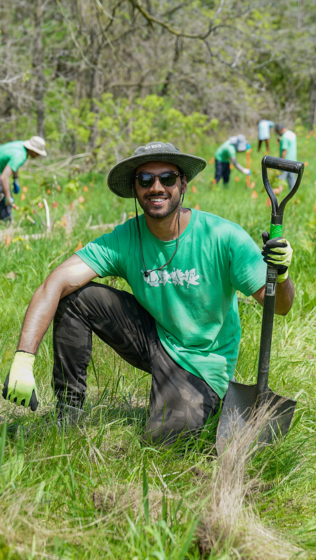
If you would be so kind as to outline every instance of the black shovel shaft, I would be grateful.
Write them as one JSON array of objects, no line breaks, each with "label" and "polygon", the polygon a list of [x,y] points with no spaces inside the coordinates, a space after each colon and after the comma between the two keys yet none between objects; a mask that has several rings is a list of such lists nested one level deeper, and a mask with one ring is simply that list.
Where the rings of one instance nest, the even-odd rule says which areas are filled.
[{"label": "black shovel shaft", "polygon": [[265,289],[262,323],[260,346],[257,383],[258,405],[262,404],[265,400],[267,396],[268,381],[270,365],[270,359],[272,340],[276,296],[277,282],[277,270],[268,266],[267,271],[267,277]]},{"label": "black shovel shaft", "polygon": [[[297,190],[301,181],[304,169],[303,163],[266,156],[262,159],[262,172],[264,185],[272,204],[272,208],[270,230],[270,238],[282,236],[283,215],[286,204],[293,196]],[[268,398],[268,382],[274,317],[277,285],[277,270],[268,266],[267,271],[261,333],[257,383],[257,387],[258,407]],[[269,182],[267,171],[268,168],[284,171],[288,171],[298,175],[294,188],[290,192],[282,201],[279,207],[278,202]]]}]

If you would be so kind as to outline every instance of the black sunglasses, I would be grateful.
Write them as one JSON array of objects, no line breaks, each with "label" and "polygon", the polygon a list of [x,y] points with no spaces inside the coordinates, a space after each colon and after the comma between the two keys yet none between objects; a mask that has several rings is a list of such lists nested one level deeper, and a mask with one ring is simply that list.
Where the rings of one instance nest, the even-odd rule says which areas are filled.
[{"label": "black sunglasses", "polygon": [[156,175],[151,173],[144,172],[138,173],[135,177],[138,181],[140,187],[146,188],[150,188],[154,183],[157,176],[161,184],[166,187],[170,187],[174,186],[178,176],[183,177],[184,175],[177,172],[171,171],[169,172],[164,172],[160,174]]}]

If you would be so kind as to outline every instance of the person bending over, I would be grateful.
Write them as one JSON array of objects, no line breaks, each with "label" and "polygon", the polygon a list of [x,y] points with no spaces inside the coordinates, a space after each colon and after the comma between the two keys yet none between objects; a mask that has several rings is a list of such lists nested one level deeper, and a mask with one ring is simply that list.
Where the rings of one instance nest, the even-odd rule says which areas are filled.
[{"label": "person bending over", "polygon": [[0,220],[12,221],[12,209],[13,200],[10,187],[10,177],[13,176],[13,190],[16,195],[20,189],[18,181],[18,170],[25,162],[28,157],[34,158],[47,155],[45,148],[45,141],[42,137],[34,136],[30,140],[24,141],[16,141],[7,143],[0,146]]},{"label": "person bending over", "polygon": [[[36,408],[37,402],[33,363],[40,343],[53,318],[53,341],[54,351],[53,384],[56,396],[58,421],[73,424],[79,418],[85,401],[87,372],[92,350],[92,332],[132,366],[151,374],[149,414],[144,436],[147,441],[169,443],[183,433],[194,434],[216,413],[235,371],[241,333],[236,290],[252,297],[262,305],[264,298],[267,260],[278,269],[276,312],[284,316],[293,305],[294,287],[287,273],[292,254],[289,243],[283,238],[269,240],[265,232],[264,259],[252,238],[238,225],[213,214],[183,207],[183,201],[188,183],[207,166],[204,159],[183,153],[170,143],[152,142],[136,149],[133,155],[114,166],[108,177],[108,186],[113,193],[124,198],[135,198],[136,217],[89,243],[53,271],[34,294],[26,314],[16,354],[2,396],[17,404]],[[124,278],[134,294],[92,281],[97,277],[104,278],[108,276]],[[138,216],[137,203],[144,213]],[[274,251],[277,246],[277,259]]]},{"label": "person bending over", "polygon": [[215,174],[214,183],[219,183],[222,177],[223,179],[224,186],[228,186],[230,177],[230,164],[233,164],[238,170],[246,175],[250,175],[251,171],[249,169],[245,168],[237,162],[236,157],[237,152],[243,152],[250,148],[250,144],[247,144],[245,136],[241,134],[231,137],[218,148],[215,154]]}]

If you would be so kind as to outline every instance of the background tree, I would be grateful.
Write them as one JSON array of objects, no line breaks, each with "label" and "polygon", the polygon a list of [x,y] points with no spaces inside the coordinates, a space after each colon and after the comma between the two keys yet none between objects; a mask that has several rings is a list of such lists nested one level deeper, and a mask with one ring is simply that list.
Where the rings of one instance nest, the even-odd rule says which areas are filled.
[{"label": "background tree", "polygon": [[[192,0],[35,0],[30,4],[24,0],[13,0],[9,3],[0,0],[3,17],[0,24],[1,39],[0,86],[2,141],[39,132],[49,140],[51,150],[75,152],[83,148],[91,152],[98,148],[98,128],[100,120],[100,102],[105,94],[112,94],[117,108],[128,100],[129,107],[151,94],[164,97],[170,106],[188,116],[197,111],[235,131],[255,126],[259,118],[267,116],[292,126],[298,117],[304,125],[314,126],[316,116],[316,72],[315,65],[316,39],[312,31],[315,27],[316,11],[312,0],[274,3],[270,0]],[[87,131],[84,147],[74,127],[69,125],[73,108],[78,109],[77,122]]]}]

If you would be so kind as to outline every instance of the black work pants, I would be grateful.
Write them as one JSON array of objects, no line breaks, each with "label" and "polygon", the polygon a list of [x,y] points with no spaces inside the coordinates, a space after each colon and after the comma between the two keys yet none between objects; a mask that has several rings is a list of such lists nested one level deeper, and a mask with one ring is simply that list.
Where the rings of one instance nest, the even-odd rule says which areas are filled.
[{"label": "black work pants", "polygon": [[222,177],[224,185],[226,185],[229,183],[230,173],[230,166],[229,162],[221,162],[217,160],[215,160],[215,180],[218,184]]},{"label": "black work pants", "polygon": [[54,349],[54,357],[53,380],[55,392],[58,398],[73,406],[82,406],[85,398],[87,370],[92,350],[92,331],[127,362],[135,367],[151,374],[152,382],[150,397],[149,416],[145,431],[145,438],[150,441],[172,441],[182,432],[194,432],[202,427],[210,416],[214,415],[218,410],[220,399],[207,383],[184,369],[175,362],[164,349],[158,336],[154,319],[137,301],[133,295],[101,284],[92,282],[61,300],[55,314],[53,335]]},{"label": "black work pants", "polygon": [[0,178],[0,220],[9,221],[13,220],[12,219],[12,211],[11,206],[6,206],[5,201],[5,196],[4,196],[2,184]]}]

